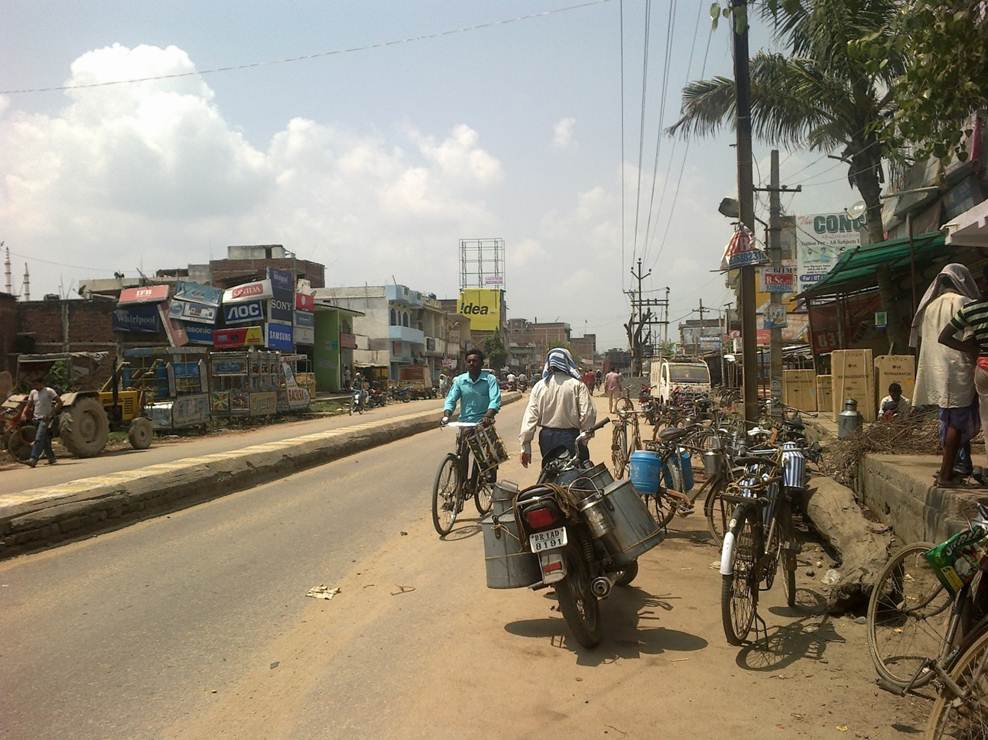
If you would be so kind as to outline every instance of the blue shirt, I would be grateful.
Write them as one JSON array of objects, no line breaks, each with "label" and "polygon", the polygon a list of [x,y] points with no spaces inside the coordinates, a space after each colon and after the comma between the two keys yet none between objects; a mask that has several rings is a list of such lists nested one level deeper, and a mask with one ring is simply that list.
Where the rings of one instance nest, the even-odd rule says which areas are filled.
[{"label": "blue shirt", "polygon": [[444,404],[444,410],[448,414],[454,411],[458,398],[461,406],[460,421],[478,423],[489,409],[499,410],[501,406],[501,396],[497,380],[492,374],[482,371],[476,381],[472,380],[468,372],[458,375],[453,379],[451,387]]}]

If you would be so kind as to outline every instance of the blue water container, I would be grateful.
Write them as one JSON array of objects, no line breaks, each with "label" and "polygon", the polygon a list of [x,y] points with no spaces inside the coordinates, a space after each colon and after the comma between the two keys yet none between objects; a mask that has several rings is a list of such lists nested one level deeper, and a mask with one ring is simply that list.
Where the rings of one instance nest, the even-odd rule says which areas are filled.
[{"label": "blue water container", "polygon": [[694,476],[693,472],[690,452],[681,448],[677,450],[684,488],[683,493],[687,493],[691,491],[694,485]]},{"label": "blue water container", "polygon": [[660,454],[651,451],[639,450],[633,452],[630,457],[630,480],[635,489],[642,494],[654,494],[658,492],[660,476],[662,466]]}]

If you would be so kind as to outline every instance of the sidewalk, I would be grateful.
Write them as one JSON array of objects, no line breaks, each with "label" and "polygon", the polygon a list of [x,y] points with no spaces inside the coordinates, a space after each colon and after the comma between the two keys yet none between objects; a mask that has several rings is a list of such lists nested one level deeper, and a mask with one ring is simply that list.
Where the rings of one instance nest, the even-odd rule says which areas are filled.
[{"label": "sidewalk", "polygon": [[[440,414],[434,399],[426,402],[428,409],[391,418],[358,417],[352,425],[205,454],[148,465],[142,455],[140,466],[104,475],[74,479],[48,486],[0,494],[0,558],[98,530],[114,529],[144,517],[188,506],[286,476],[306,468],[435,428]],[[507,393],[502,397],[505,405],[521,399],[520,393]],[[201,444],[177,446],[186,453],[203,451]]]}]

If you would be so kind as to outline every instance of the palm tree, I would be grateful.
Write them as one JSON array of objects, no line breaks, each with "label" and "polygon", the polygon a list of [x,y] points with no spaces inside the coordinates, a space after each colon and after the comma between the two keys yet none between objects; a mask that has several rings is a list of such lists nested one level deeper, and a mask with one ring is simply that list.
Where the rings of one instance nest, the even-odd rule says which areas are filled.
[{"label": "palm tree", "polygon": [[[866,205],[869,242],[883,240],[881,189],[883,178],[882,160],[888,153],[880,133],[891,121],[893,101],[889,91],[893,79],[904,71],[903,55],[892,50],[875,73],[854,52],[864,44],[882,44],[893,49],[896,0],[800,0],[781,4],[767,0],[762,7],[762,17],[774,27],[775,38],[787,48],[788,54],[760,51],[752,58],[750,67],[752,127],[755,136],[773,145],[829,152],[839,150],[848,167],[848,183],[858,190]],[[688,136],[712,135],[726,122],[735,119],[735,90],[733,78],[719,77],[689,83],[683,90],[682,116],[668,132]],[[890,313],[890,339],[905,350],[905,335],[895,307],[895,291],[889,274],[878,274],[883,301]]]}]

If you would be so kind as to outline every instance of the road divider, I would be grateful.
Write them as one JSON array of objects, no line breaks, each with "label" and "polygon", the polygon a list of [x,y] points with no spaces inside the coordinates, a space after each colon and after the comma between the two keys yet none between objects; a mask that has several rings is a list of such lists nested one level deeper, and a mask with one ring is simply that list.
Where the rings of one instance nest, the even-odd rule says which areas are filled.
[{"label": "road divider", "polygon": [[[383,419],[242,448],[237,450],[189,458],[0,496],[0,559],[35,550],[60,542],[126,526],[136,521],[183,508],[272,481],[315,466],[420,433],[437,427],[439,413],[437,409],[392,419]],[[505,393],[502,404],[509,404],[522,398],[521,393]]]}]

